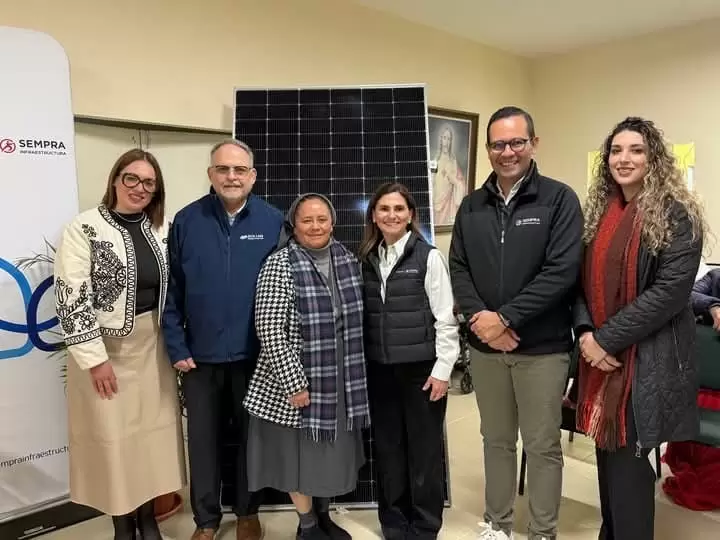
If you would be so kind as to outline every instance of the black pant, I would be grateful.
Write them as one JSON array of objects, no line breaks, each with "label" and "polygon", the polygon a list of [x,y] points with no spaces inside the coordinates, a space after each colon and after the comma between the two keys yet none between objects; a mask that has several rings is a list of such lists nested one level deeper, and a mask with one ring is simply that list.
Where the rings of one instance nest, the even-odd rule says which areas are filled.
[{"label": "black pant", "polygon": [[[197,363],[197,368],[183,375],[183,392],[185,397],[188,421],[188,447],[190,471],[190,497],[196,526],[203,528],[207,527],[218,528],[222,517],[220,496],[221,486],[221,447],[224,439],[222,430],[226,425],[225,419],[231,414],[237,425],[238,439],[237,445],[234,513],[240,517],[258,514],[260,493],[249,493],[248,488],[246,452],[249,417],[243,406],[243,402],[255,366],[253,362],[232,362],[219,364]],[[231,392],[232,411],[222,410],[226,401],[226,392]]]},{"label": "black pant", "polygon": [[654,540],[655,485],[656,475],[648,459],[650,449],[637,449],[637,435],[631,401],[629,401],[627,419],[627,445],[613,452],[596,449],[597,466],[602,518],[603,522],[598,540]]},{"label": "black pant", "polygon": [[433,363],[412,363],[389,365],[370,363],[368,369],[369,390],[375,446],[375,461],[378,486],[379,520],[386,540],[422,539],[427,540],[435,539],[441,527],[444,502],[443,467],[442,463],[444,426],[447,397],[435,402],[429,401],[430,391],[421,390],[432,371]]}]

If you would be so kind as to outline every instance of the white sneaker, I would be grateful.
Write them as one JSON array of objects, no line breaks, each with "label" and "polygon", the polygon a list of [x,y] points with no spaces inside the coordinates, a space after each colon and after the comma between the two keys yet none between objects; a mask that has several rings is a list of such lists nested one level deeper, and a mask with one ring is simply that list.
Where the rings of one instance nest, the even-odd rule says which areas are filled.
[{"label": "white sneaker", "polygon": [[481,531],[476,540],[513,540],[513,536],[512,531],[509,537],[504,531],[498,530],[494,530],[491,524],[483,522],[480,522],[479,524]]}]

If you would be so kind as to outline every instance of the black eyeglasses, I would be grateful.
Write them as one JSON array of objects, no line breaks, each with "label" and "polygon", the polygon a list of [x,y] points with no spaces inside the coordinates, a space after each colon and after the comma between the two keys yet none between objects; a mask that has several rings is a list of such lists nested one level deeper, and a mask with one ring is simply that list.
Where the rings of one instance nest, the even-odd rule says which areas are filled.
[{"label": "black eyeglasses", "polygon": [[526,146],[530,139],[522,138],[514,138],[508,141],[500,140],[488,143],[489,150],[495,153],[502,153],[509,146],[512,151],[517,152],[522,151]]},{"label": "black eyeglasses", "polygon": [[141,182],[144,190],[149,193],[154,193],[157,189],[158,185],[156,180],[151,178],[142,179],[136,175],[132,173],[126,173],[121,176],[121,181],[125,187],[131,189],[135,187]]}]

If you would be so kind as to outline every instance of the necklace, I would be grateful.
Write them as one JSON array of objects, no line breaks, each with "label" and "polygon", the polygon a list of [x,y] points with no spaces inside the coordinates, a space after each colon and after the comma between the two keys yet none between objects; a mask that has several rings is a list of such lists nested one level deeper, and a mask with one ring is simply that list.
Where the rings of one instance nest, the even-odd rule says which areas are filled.
[{"label": "necklace", "polygon": [[112,213],[121,220],[130,223],[138,223],[142,221],[145,217],[144,213],[140,213],[140,217],[136,219],[130,219],[124,216],[113,210]]}]

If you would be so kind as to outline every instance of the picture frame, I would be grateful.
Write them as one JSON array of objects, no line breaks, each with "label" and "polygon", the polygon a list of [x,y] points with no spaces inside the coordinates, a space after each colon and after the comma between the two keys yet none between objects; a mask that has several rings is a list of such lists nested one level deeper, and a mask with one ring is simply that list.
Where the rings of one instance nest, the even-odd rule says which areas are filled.
[{"label": "picture frame", "polygon": [[475,189],[476,173],[476,162],[478,138],[479,114],[465,111],[434,107],[428,107],[428,124],[429,154],[433,220],[435,233],[446,233],[452,231],[457,210],[464,196]]}]

